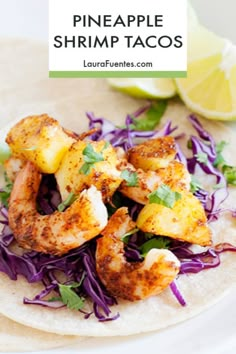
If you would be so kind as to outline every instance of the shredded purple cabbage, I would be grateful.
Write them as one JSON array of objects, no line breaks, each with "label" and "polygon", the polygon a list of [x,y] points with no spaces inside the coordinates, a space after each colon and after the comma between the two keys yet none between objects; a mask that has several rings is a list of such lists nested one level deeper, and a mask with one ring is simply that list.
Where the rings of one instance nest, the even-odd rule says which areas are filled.
[{"label": "shredded purple cabbage", "polygon": [[138,117],[147,110],[149,106],[140,109],[131,115],[127,115],[124,127],[117,127],[111,122],[103,118],[96,118],[92,112],[86,114],[89,121],[89,129],[97,129],[96,133],[92,134],[90,138],[96,141],[103,140],[103,139],[108,141],[115,147],[122,147],[126,151],[138,143],[138,141],[143,140],[149,138],[156,138],[156,137],[169,135],[175,131],[178,127],[172,127],[169,120],[160,131],[155,130],[153,131],[142,131],[134,129],[134,118]]},{"label": "shredded purple cabbage", "polygon": [[186,302],[177,285],[177,283],[178,282],[174,281],[170,284],[170,288],[173,294],[176,298],[181,306],[186,306]]},{"label": "shredded purple cabbage", "polygon": [[[56,256],[48,255],[36,252],[26,252],[22,255],[18,255],[10,249],[14,241],[14,238],[8,226],[5,224],[0,237],[0,270],[9,276],[10,279],[17,280],[17,275],[23,275],[29,283],[32,283],[41,281],[45,287],[40,293],[36,295],[34,299],[30,299],[24,298],[24,303],[45,306],[53,308],[58,308],[64,306],[60,301],[50,302],[46,300],[50,294],[53,296],[53,292],[59,294],[58,287],[59,281],[57,273],[62,274],[65,279],[65,283],[78,282],[84,277],[81,287],[79,295],[89,298],[93,303],[93,311],[96,317],[101,321],[117,318],[118,315],[110,316],[111,313],[110,306],[116,304],[116,300],[110,296],[100,281],[96,273],[95,262],[95,242],[87,243],[63,256]],[[4,206],[0,210],[3,222],[7,221],[7,212]]]},{"label": "shredded purple cabbage", "polygon": [[[51,256],[32,251],[20,255],[13,252],[12,247],[14,238],[8,224],[8,211],[3,205],[0,209],[0,223],[4,226],[0,236],[0,270],[9,276],[11,280],[16,280],[18,275],[23,275],[29,283],[42,282],[44,289],[32,299],[24,298],[24,303],[44,306],[52,308],[59,308],[66,305],[59,301],[47,301],[52,296],[59,295],[59,282],[58,274],[63,274],[65,284],[72,282],[79,282],[83,279],[80,287],[75,290],[77,294],[90,300],[93,305],[93,310],[89,313],[79,310],[88,318],[92,313],[101,321],[109,321],[117,318],[119,314],[111,315],[110,307],[116,303],[115,299],[110,295],[100,281],[96,272],[95,260],[96,240],[87,243],[63,256]],[[201,189],[194,193],[201,202],[207,213],[209,221],[217,219],[222,211],[219,207],[228,195],[226,180],[222,173],[213,166],[217,155],[215,142],[213,138],[202,126],[196,117],[192,115],[188,118],[199,136],[190,136],[193,156],[187,160],[177,142],[177,154],[176,158],[187,166],[190,173],[194,173],[197,165],[207,174],[215,176],[217,183],[222,186],[211,194]],[[95,133],[91,135],[91,139],[96,141],[104,139],[108,141],[115,147],[121,147],[126,151],[143,140],[172,134],[178,127],[171,127],[171,121],[167,122],[160,131],[141,131],[135,129],[134,118],[138,117],[147,110],[149,106],[141,108],[132,115],[127,115],[124,127],[117,127],[111,122],[103,118],[97,118],[91,113],[87,113],[89,124],[89,129],[96,129]],[[229,244],[221,244],[196,254],[191,251],[190,244],[178,241],[172,241],[170,249],[177,256],[181,263],[180,274],[197,273],[205,269],[216,267],[220,265],[220,254],[227,251],[236,251],[236,247]],[[54,212],[61,201],[61,196],[57,189],[55,179],[51,174],[43,177],[37,202],[40,210],[43,214],[50,214]],[[125,248],[125,255],[128,261],[142,261],[143,257],[140,254],[137,234],[133,234]],[[173,294],[181,305],[185,306],[186,302],[179,289],[176,282],[172,282],[170,288]],[[135,217],[140,209],[140,205],[132,203],[130,207],[131,216]],[[200,153],[207,154],[207,163],[199,162],[196,156]],[[231,210],[232,216],[236,216],[236,210]],[[179,134],[175,139],[180,139],[184,134]]]},{"label": "shredded purple cabbage", "polygon": [[179,243],[179,244],[171,249],[171,250],[181,262],[180,274],[197,273],[205,269],[214,268],[220,265],[221,261],[220,260],[220,254],[228,251],[232,252],[236,252],[236,247],[228,243],[222,243],[217,245],[213,248],[210,248],[205,251],[199,253],[195,253],[190,249],[191,245],[187,243]]},{"label": "shredded purple cabbage", "polygon": [[[199,190],[195,195],[199,198],[203,205],[207,214],[209,222],[218,219],[220,211],[221,211],[220,207],[223,202],[227,198],[228,194],[227,182],[225,177],[221,171],[214,167],[214,162],[217,156],[216,148],[216,144],[212,136],[203,128],[201,124],[198,120],[194,115],[190,115],[189,119],[191,123],[198,133],[199,137],[193,136],[190,137],[191,144],[193,155],[191,158],[187,159],[187,163],[188,169],[191,174],[194,174],[196,167],[199,166],[203,172],[207,175],[212,175],[216,178],[216,183],[220,187],[210,194],[203,190]],[[206,158],[206,162],[200,162],[198,158],[198,154],[205,154]]]}]

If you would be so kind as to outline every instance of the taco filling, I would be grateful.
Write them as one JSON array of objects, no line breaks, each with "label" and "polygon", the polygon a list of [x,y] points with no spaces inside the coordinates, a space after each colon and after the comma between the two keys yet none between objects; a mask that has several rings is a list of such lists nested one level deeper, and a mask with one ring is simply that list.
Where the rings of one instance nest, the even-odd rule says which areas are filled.
[{"label": "taco filling", "polygon": [[[194,115],[187,117],[195,131],[195,135],[187,136],[169,121],[161,129],[153,130],[156,122],[150,124],[150,113],[154,107],[147,106],[126,117],[124,126],[118,127],[111,122],[88,113],[89,131],[79,134],[62,128],[56,120],[46,115],[26,117],[10,129],[6,139],[11,151],[11,157],[4,163],[6,185],[1,190],[1,222],[3,226],[0,243],[0,271],[5,273],[12,280],[17,280],[18,275],[24,276],[29,283],[43,283],[43,288],[32,298],[24,297],[24,304],[39,305],[50,308],[66,307],[82,312],[85,318],[95,315],[99,321],[116,320],[120,315],[111,307],[121,301],[136,302],[159,294],[169,287],[181,306],[188,304],[178,285],[178,280],[183,274],[198,273],[206,269],[221,266],[220,254],[224,252],[236,252],[236,247],[228,242],[216,243],[211,225],[227,212],[233,219],[236,215],[235,209],[221,207],[229,195],[228,184],[236,185],[235,167],[227,165],[222,152],[226,142],[216,142]],[[149,111],[148,119],[141,116]]]}]

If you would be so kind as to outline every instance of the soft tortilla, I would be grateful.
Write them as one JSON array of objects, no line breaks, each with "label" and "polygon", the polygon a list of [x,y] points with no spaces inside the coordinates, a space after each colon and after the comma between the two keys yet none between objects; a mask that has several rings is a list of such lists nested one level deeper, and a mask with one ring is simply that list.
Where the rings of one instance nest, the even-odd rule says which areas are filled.
[{"label": "soft tortilla", "polygon": [[[119,301],[119,305],[113,307],[114,314],[120,312],[120,319],[113,321],[100,323],[93,316],[85,321],[82,314],[64,308],[56,310],[22,304],[22,298],[26,296],[31,299],[40,289],[40,284],[29,284],[21,277],[15,282],[8,279],[4,274],[0,274],[0,300],[1,304],[0,311],[6,316],[28,326],[50,332],[61,334],[92,336],[111,336],[124,335],[160,329],[187,319],[199,313],[220,299],[236,282],[236,255],[232,253],[222,254],[222,265],[217,268],[202,272],[196,275],[180,276],[178,280],[178,284],[188,304],[186,307],[181,307],[168,289],[160,295],[147,300],[133,303]],[[0,67],[0,73],[6,77],[8,73],[12,89],[4,90],[4,86],[0,90],[0,111],[1,121],[8,123],[14,119],[23,117],[30,114],[47,113],[58,119],[66,127],[79,132],[87,129],[86,111],[93,111],[96,116],[102,116],[112,120],[119,124],[123,123],[125,115],[134,111],[145,103],[113,91],[103,79],[48,79],[46,63],[47,49],[39,43],[40,61],[37,57],[35,72],[40,74],[37,80],[28,73],[24,56],[30,55],[34,64],[35,44],[19,41],[17,46],[13,47],[13,42],[2,43],[1,53],[11,52],[11,46],[19,68],[27,73],[20,86],[21,80],[19,77],[14,87],[15,77],[13,68]],[[235,131],[230,127],[216,122],[204,121],[204,126],[214,134],[217,141],[226,140],[230,144],[225,155],[230,163],[236,165],[236,157],[233,153],[234,147]],[[236,234],[235,221],[227,214],[212,225],[215,242],[230,242],[236,246]],[[179,100],[174,100],[170,103],[164,119],[171,119],[180,126],[179,132],[194,132],[185,117],[190,113]],[[231,189],[231,195],[225,205],[234,205],[236,194],[235,189]],[[10,65],[14,65],[14,60]]]},{"label": "soft tortilla", "polygon": [[38,330],[21,325],[1,315],[0,316],[0,352],[14,352],[29,351],[42,350],[69,345],[70,345],[79,339],[69,336],[62,336],[50,333],[46,333]]}]

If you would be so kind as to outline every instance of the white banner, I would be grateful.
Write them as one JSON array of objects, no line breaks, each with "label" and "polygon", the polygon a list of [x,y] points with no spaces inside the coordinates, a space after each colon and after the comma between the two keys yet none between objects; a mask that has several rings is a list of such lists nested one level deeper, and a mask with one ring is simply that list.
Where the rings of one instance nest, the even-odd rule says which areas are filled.
[{"label": "white banner", "polygon": [[109,0],[88,0],[84,1],[72,0],[49,0],[49,70],[52,75],[56,76],[55,72],[65,72],[70,72],[70,76],[93,76],[92,72],[97,76],[138,76],[142,77],[149,76],[173,76],[178,72],[183,76],[187,69],[187,7],[186,0],[150,0],[140,1],[122,0],[117,2]]}]

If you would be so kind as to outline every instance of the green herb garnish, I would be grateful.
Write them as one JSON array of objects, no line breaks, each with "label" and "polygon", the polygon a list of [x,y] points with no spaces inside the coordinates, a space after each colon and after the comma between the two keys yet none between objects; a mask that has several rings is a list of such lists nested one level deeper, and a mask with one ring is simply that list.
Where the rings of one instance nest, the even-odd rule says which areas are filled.
[{"label": "green herb garnish", "polygon": [[236,166],[224,165],[223,164],[222,171],[226,179],[228,184],[232,185],[236,185]]},{"label": "green herb garnish", "polygon": [[150,239],[144,243],[139,247],[140,252],[143,257],[145,257],[150,250],[154,248],[159,249],[168,249],[170,245],[171,242],[169,238],[158,236],[159,237],[154,237]]},{"label": "green herb garnish", "polygon": [[122,241],[127,244],[130,236],[139,231],[139,229],[137,228],[135,228],[131,230],[123,235],[121,238]]},{"label": "green herb garnish", "polygon": [[63,211],[75,201],[77,197],[76,196],[75,194],[71,192],[65,200],[66,201],[64,201],[58,205],[57,209],[59,209],[57,210],[61,212]]},{"label": "green herb garnish", "polygon": [[163,184],[159,187],[159,188],[148,195],[149,201],[150,203],[154,203],[164,205],[164,206],[172,209],[176,201],[180,200],[182,196],[181,195],[179,192],[175,192],[170,189],[167,185]]},{"label": "green herb garnish", "polygon": [[146,113],[146,117],[141,119],[133,118],[134,126],[134,128],[138,130],[145,131],[154,130],[154,129],[159,123],[167,107],[167,100],[160,100],[157,102],[153,103]]},{"label": "green herb garnish", "polygon": [[134,187],[138,186],[138,179],[137,172],[131,171],[130,172],[127,168],[126,170],[123,170],[121,174],[121,178],[122,178],[126,181],[126,185],[130,187]]},{"label": "green herb garnish", "polygon": [[199,153],[195,155],[195,156],[198,162],[202,163],[206,165],[208,161],[208,155],[206,153],[202,152]]},{"label": "green herb garnish", "polygon": [[72,283],[67,285],[63,284],[59,284],[58,283],[59,287],[60,296],[49,299],[49,301],[60,301],[65,304],[68,308],[76,310],[80,310],[83,306],[85,300],[72,289],[76,289],[80,287],[84,278],[83,276],[81,280],[79,283],[75,282]]},{"label": "green herb garnish", "polygon": [[[104,161],[104,157],[103,157],[102,153],[99,153],[94,150],[92,145],[89,143],[84,149],[82,153],[84,158],[84,163],[80,169],[79,172],[80,173],[87,175],[91,172],[91,169],[94,168],[94,164],[101,161]],[[105,143],[104,147],[102,151],[110,144]]]},{"label": "green herb garnish", "polygon": [[9,198],[13,187],[13,183],[9,178],[6,173],[4,173],[5,185],[0,193],[0,199],[2,204],[6,207],[8,207]]},{"label": "green herb garnish", "polygon": [[222,166],[226,162],[222,154],[223,149],[224,149],[227,144],[228,143],[224,141],[220,141],[220,142],[216,144],[216,151],[217,155],[215,160],[213,164],[216,167]]},{"label": "green herb garnish", "polygon": [[194,175],[191,175],[190,190],[193,193],[197,192],[198,190],[203,189],[202,185],[200,183]]}]

